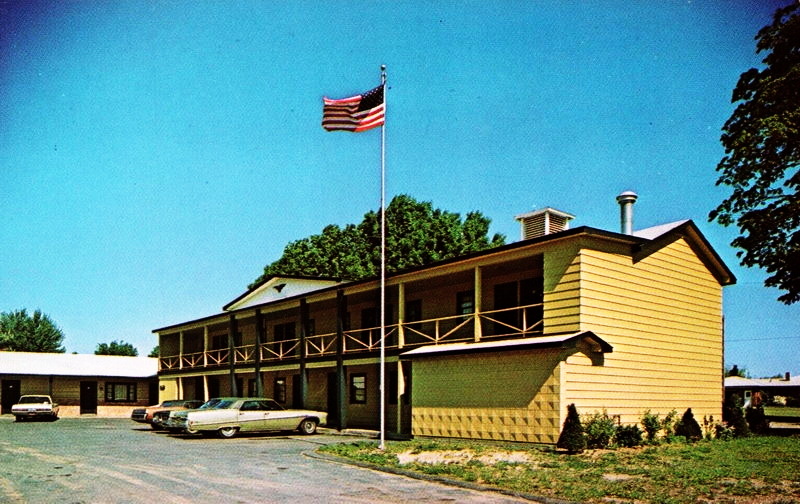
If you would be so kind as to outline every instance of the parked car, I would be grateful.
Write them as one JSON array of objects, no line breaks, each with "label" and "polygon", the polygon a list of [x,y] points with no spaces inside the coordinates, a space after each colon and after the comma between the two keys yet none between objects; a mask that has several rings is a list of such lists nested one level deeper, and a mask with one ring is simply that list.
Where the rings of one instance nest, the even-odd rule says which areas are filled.
[{"label": "parked car", "polygon": [[11,411],[14,416],[16,421],[21,421],[31,418],[41,418],[55,421],[58,417],[59,408],[58,404],[54,403],[49,395],[24,395],[19,398],[17,404],[13,405]]},{"label": "parked car", "polygon": [[285,409],[271,398],[250,398],[226,397],[213,399],[205,404],[200,409],[172,412],[167,421],[168,430],[193,434],[198,433],[206,435],[215,433],[223,438],[232,438],[241,432],[290,431],[297,430],[304,434],[315,434],[318,425],[325,425],[328,413],[318,411]]},{"label": "parked car", "polygon": [[185,409],[194,409],[199,407],[204,402],[197,400],[168,400],[161,403],[161,404],[150,406],[146,408],[137,408],[132,411],[131,415],[131,419],[140,423],[149,423],[154,428],[158,428],[153,422],[155,412],[163,411],[169,411]]}]

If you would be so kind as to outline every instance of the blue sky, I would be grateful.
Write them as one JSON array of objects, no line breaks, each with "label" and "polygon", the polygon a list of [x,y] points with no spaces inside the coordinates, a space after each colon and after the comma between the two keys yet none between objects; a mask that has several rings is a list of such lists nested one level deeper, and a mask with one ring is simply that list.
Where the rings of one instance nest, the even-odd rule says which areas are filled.
[{"label": "blue sky", "polygon": [[0,311],[40,308],[64,330],[67,352],[92,353],[99,342],[126,340],[146,355],[157,342],[152,329],[216,313],[280,256],[286,243],[321,231],[326,224],[359,223],[364,213],[379,206],[380,130],[357,134],[325,132],[320,126],[322,95],[339,98],[366,91],[379,83],[381,64],[387,64],[387,196],[404,193],[456,213],[479,210],[492,219],[492,229],[513,241],[520,237],[515,215],[548,205],[578,215],[573,223],[618,231],[617,193],[630,189],[641,195],[635,209],[635,229],[691,217],[735,273],[739,284],[725,289],[726,361],[760,375],[799,371],[800,307],[777,303],[778,291],[763,288],[764,272],[742,268],[729,244],[736,232],[708,222],[706,216],[728,193],[715,185],[721,127],[733,111],[729,96],[740,74],[760,62],[753,38],[783,1],[608,1],[400,2],[120,1],[110,2],[3,2],[0,12]]}]

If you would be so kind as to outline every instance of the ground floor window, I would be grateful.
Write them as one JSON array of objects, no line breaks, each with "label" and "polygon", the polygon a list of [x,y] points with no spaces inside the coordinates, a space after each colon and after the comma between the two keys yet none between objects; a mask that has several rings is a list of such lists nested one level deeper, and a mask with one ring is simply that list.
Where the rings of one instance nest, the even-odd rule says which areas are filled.
[{"label": "ground floor window", "polygon": [[358,374],[352,374],[350,377],[350,404],[366,404],[366,374],[360,373]]},{"label": "ground floor window", "polygon": [[136,383],[107,382],[105,388],[105,400],[108,402],[134,402],[137,400],[136,395]]},{"label": "ground floor window", "polygon": [[284,404],[286,401],[287,390],[286,387],[286,379],[283,377],[277,377],[274,381],[274,394],[273,399],[279,403]]}]

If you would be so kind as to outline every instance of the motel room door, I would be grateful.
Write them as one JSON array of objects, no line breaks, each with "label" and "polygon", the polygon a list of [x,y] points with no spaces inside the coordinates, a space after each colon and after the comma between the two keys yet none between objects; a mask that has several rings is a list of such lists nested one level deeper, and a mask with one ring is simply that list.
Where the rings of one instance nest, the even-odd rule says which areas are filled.
[{"label": "motel room door", "polygon": [[15,380],[3,379],[0,383],[0,393],[2,404],[1,410],[3,414],[10,414],[12,406],[17,403],[20,397],[20,380]]},{"label": "motel room door", "polygon": [[97,381],[81,381],[80,384],[81,389],[80,394],[80,414],[97,414]]}]

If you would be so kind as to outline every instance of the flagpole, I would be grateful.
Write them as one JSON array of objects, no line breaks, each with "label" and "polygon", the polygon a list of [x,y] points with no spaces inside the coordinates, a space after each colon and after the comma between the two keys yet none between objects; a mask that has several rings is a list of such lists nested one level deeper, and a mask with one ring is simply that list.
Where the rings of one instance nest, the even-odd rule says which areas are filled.
[{"label": "flagpole", "polygon": [[[380,378],[380,438],[379,449],[385,450],[385,406],[386,402],[385,371],[385,279],[386,272],[385,263],[386,250],[385,209],[385,120],[381,127],[381,186],[380,190],[381,236],[381,268],[380,291]],[[381,85],[383,86],[384,100],[384,118],[386,113],[386,65],[381,65]]]}]

